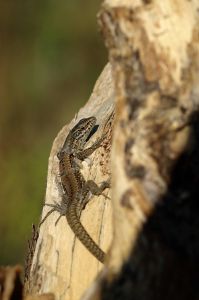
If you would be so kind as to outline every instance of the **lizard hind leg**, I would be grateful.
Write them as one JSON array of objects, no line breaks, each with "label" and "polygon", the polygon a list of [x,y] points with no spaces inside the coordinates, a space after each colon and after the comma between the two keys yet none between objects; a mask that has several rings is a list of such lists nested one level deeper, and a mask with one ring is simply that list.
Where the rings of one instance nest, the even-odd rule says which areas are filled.
[{"label": "lizard hind leg", "polygon": [[45,221],[51,214],[52,213],[57,210],[54,208],[52,208],[45,216],[40,222],[38,227],[40,228],[41,226]]},{"label": "lizard hind leg", "polygon": [[61,218],[61,217],[66,216],[67,209],[68,207],[67,202],[66,204],[63,200],[62,203],[57,205],[56,210],[59,214],[60,214],[55,223],[55,227],[56,226]]},{"label": "lizard hind leg", "polygon": [[64,202],[66,201],[62,201],[61,204],[60,204],[56,202],[53,203],[55,204],[51,204],[47,203],[45,205],[53,208],[48,212],[47,213],[44,218],[43,218],[39,224],[39,227],[43,224],[46,219],[54,212],[58,212],[59,214],[59,216],[55,223],[55,225],[57,225],[61,217],[66,215],[67,207],[67,203]]},{"label": "lizard hind leg", "polygon": [[93,195],[98,195],[96,196],[102,195],[106,198],[110,199],[110,197],[109,197],[103,193],[104,190],[108,188],[110,188],[110,179],[106,180],[108,181],[103,181],[100,185],[99,187],[93,180],[88,180],[86,183],[86,185],[89,190]]},{"label": "lizard hind leg", "polygon": [[95,195],[100,196],[98,195],[103,195],[105,198],[110,200],[111,198],[104,194],[103,192],[106,188],[110,188],[110,179],[106,180],[108,181],[103,181],[99,187],[93,180],[89,180],[86,182],[85,183],[82,189],[82,192],[78,202],[77,201],[76,213],[79,219],[80,219],[81,214],[82,210],[86,207],[87,203],[90,201],[90,197],[91,195]]}]

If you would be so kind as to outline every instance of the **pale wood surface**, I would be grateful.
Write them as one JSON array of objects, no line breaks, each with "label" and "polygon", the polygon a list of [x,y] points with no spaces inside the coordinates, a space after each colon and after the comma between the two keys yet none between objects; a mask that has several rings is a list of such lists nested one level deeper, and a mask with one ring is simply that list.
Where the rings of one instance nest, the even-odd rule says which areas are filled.
[{"label": "pale wood surface", "polygon": [[[31,270],[28,289],[30,293],[55,293],[55,299],[75,300],[79,299],[82,294],[92,281],[103,266],[96,258],[92,256],[84,246],[75,238],[73,233],[68,225],[65,217],[62,218],[56,227],[55,224],[58,214],[53,212],[41,227],[36,247]],[[56,155],[63,144],[69,130],[81,118],[92,116],[96,116],[99,127],[97,131],[89,142],[91,144],[102,135],[104,126],[109,129],[105,140],[102,147],[96,150],[86,161],[82,163],[82,173],[86,179],[92,179],[98,184],[110,177],[110,147],[112,131],[112,126],[108,119],[114,110],[112,77],[110,65],[107,65],[96,83],[92,94],[86,105],[81,109],[76,117],[70,124],[65,126],[60,132],[54,141],[49,159],[46,196],[46,203],[52,203],[55,201],[61,201],[61,196],[57,185],[58,175],[58,160]],[[91,236],[104,251],[107,251],[112,239],[112,222],[111,201],[103,196],[95,197],[91,195],[91,199],[82,213],[81,221]],[[49,208],[45,206],[42,213],[43,218]],[[107,188],[103,193],[107,196],[111,196]]]}]

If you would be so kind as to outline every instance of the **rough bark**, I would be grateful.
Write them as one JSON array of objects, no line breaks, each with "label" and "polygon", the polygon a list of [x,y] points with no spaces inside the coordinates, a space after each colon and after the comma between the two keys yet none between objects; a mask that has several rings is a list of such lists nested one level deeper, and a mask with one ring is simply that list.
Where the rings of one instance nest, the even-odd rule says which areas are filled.
[{"label": "rough bark", "polygon": [[[102,264],[94,257],[87,250],[76,238],[68,225],[65,217],[62,217],[56,227],[55,222],[58,217],[58,213],[54,212],[49,216],[40,229],[32,262],[30,273],[26,282],[26,293],[34,294],[53,293],[56,299],[67,299],[74,300],[78,299],[93,280],[98,272],[102,268]],[[92,116],[96,116],[99,126],[97,132],[92,136],[90,144],[102,135],[104,125],[108,129],[108,133],[102,146],[89,157],[89,161],[82,162],[82,173],[86,179],[92,179],[98,184],[110,177],[110,169],[109,165],[110,155],[110,145],[112,132],[113,110],[114,110],[112,77],[110,65],[107,65],[98,80],[89,101],[80,111],[73,121],[62,129],[54,141],[49,159],[46,196],[45,203],[61,202],[61,196],[57,185],[58,175],[58,164],[57,153],[62,146],[70,129],[82,118]],[[82,213],[81,218],[82,223],[91,236],[103,250],[107,251],[112,236],[111,223],[111,201],[102,195],[98,197],[93,196]],[[42,219],[49,209],[46,205],[43,209]],[[107,196],[110,196],[107,189],[102,193]]]},{"label": "rough bark", "polygon": [[155,300],[153,299],[199,299],[198,271],[199,251],[199,207],[198,203],[199,191],[198,187],[199,181],[199,88],[199,1],[172,0],[156,1],[106,0],[99,15],[99,19],[112,66],[115,89],[116,110],[112,150],[112,195],[114,235],[106,268],[82,299],[124,299]]},{"label": "rough bark", "polygon": [[[199,78],[198,74],[199,66],[199,1],[173,0],[158,1],[106,0],[99,16],[99,20],[109,54],[115,88],[116,107],[112,151],[112,175],[113,239],[105,267],[83,299],[140,299],[172,299],[199,299],[198,277],[199,240],[198,224],[199,207],[198,203],[199,193],[198,187],[199,179],[198,171],[199,165],[199,113]],[[63,217],[58,227],[53,226],[57,217],[55,213],[46,222],[40,232],[32,265],[29,282],[29,290],[36,292],[54,292],[57,299],[78,299],[102,267],[75,238]],[[111,231],[110,214],[110,201],[96,197],[83,212],[82,222],[96,241],[106,250],[110,242]],[[109,64],[98,82],[90,101],[80,113],[77,119],[91,115],[96,115],[101,125],[113,109],[113,88]],[[59,197],[55,182],[57,171],[56,153],[61,146],[68,131],[66,126],[60,133],[54,143],[50,157],[46,201],[51,202]],[[83,173],[94,178],[97,172],[96,182],[106,179],[103,174],[109,174],[107,151],[102,148],[91,157],[95,164],[89,167],[84,163]],[[97,161],[102,159],[103,154],[102,167],[96,168]],[[101,134],[100,128],[96,135]]]}]

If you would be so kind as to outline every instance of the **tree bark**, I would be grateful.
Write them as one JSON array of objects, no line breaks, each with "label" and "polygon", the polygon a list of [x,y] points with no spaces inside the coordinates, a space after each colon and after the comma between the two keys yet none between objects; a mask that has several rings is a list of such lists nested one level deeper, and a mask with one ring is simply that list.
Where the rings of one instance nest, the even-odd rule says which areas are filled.
[{"label": "tree bark", "polygon": [[[88,251],[75,236],[68,225],[65,217],[62,217],[56,227],[55,223],[58,217],[58,213],[53,212],[42,225],[40,229],[32,262],[30,273],[26,282],[26,293],[33,294],[53,293],[56,299],[67,299],[74,300],[78,299],[93,280],[98,272],[102,269],[102,264],[94,257]],[[110,145],[112,132],[113,110],[114,110],[112,77],[109,63],[105,68],[98,80],[89,101],[80,111],[74,120],[68,125],[64,126],[54,141],[49,159],[46,196],[45,203],[61,202],[61,197],[57,182],[59,177],[57,153],[61,148],[69,131],[80,119],[92,116],[96,116],[99,127],[96,133],[92,136],[90,145],[103,134],[103,128],[106,127],[107,135],[100,148],[97,149],[89,158],[89,162],[83,161],[81,172],[86,179],[92,179],[98,184],[110,177],[110,169],[109,165],[110,155]],[[112,237],[111,220],[111,201],[104,196],[110,196],[107,188],[101,196],[92,196],[81,216],[81,222],[91,236],[105,252],[108,248]],[[49,210],[49,207],[44,206],[42,215],[42,219]]]},{"label": "tree bark", "polygon": [[106,268],[82,299],[115,299],[137,299],[141,300],[168,299],[199,299],[198,271],[199,251],[199,237],[198,224],[199,208],[198,201],[199,191],[198,187],[199,181],[199,113],[199,38],[199,1],[174,0],[154,1],[106,0],[99,15],[99,19],[112,66],[115,91],[116,108],[112,152],[112,195],[114,235]]},{"label": "tree bark", "polygon": [[[199,101],[199,38],[199,1],[173,0],[155,1],[106,0],[99,15],[100,26],[108,49],[111,66],[107,66],[98,82],[90,101],[80,113],[79,118],[94,115],[98,116],[99,124],[103,123],[113,110],[113,93],[115,98],[115,115],[111,166],[112,184],[111,188],[113,211],[113,238],[105,266],[98,277],[84,296],[83,300],[94,299],[135,299],[143,300],[166,299],[199,299],[198,277],[199,241],[198,223],[199,207],[198,203],[199,133],[198,115]],[[57,215],[52,215],[46,222],[40,232],[31,270],[29,283],[31,291],[56,293],[56,299],[78,299],[102,267],[75,238],[63,217],[58,227],[53,226]],[[94,198],[83,213],[82,222],[95,240],[100,236],[100,244],[106,251],[111,240],[111,209],[109,200]],[[59,197],[55,183],[57,171],[56,153],[60,148],[68,132],[68,128],[64,128],[55,140],[50,157],[46,201],[51,202]],[[104,180],[109,172],[108,161],[110,152],[100,149],[91,158],[95,163],[90,170],[84,162],[83,174],[91,174],[91,180],[97,171],[97,182]],[[96,161],[103,155],[102,166],[96,168]],[[114,84],[114,94],[111,73],[111,67]],[[96,134],[101,135],[100,127]],[[99,219],[99,224],[93,224]],[[110,148],[108,135],[107,143]],[[95,218],[91,215],[95,212]]]}]

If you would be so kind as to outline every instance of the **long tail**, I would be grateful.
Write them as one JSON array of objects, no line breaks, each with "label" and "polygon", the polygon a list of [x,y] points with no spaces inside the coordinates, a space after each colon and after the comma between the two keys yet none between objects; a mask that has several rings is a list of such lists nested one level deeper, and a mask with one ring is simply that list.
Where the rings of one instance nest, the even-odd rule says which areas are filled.
[{"label": "long tail", "polygon": [[90,252],[102,263],[104,263],[105,258],[105,254],[100,248],[94,241],[87,232],[81,223],[76,214],[76,212],[75,205],[71,204],[66,214],[66,216],[68,223],[75,235]]}]

